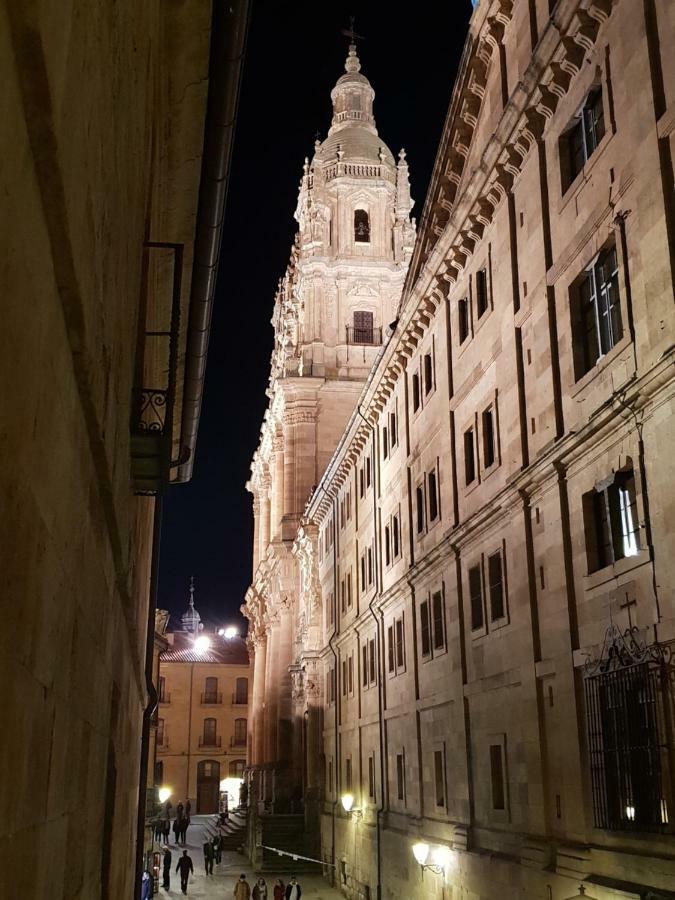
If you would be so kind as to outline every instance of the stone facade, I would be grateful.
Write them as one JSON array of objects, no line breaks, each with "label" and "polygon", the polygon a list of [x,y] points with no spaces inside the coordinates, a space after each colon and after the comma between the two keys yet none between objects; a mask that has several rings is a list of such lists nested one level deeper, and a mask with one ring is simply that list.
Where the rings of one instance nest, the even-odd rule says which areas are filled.
[{"label": "stone facade", "polygon": [[[203,0],[174,4],[161,0],[52,4],[7,0],[0,11],[0,60],[2,111],[0,398],[2,613],[0,664],[3,682],[0,808],[0,895],[4,897],[132,898],[142,854],[145,775],[141,744],[151,711],[152,589],[159,501],[136,491],[131,421],[140,430],[141,388],[173,402],[173,425],[162,417],[166,463],[185,454],[181,423],[195,237],[206,126],[212,4]],[[145,332],[172,330],[172,336],[150,341]],[[173,290],[179,250],[182,254],[182,280]]]},{"label": "stone facade", "polygon": [[[174,806],[189,799],[195,813],[216,813],[219,809],[219,782],[229,777],[243,778],[248,752],[249,689],[252,674],[245,642],[241,637],[227,638],[217,632],[184,627],[167,633],[168,647],[159,657],[159,699],[156,746],[155,784],[172,790],[171,802]],[[196,641],[199,637],[208,639],[208,647],[201,649]]]},{"label": "stone facade", "polygon": [[[322,853],[349,897],[450,896],[464,900],[672,897],[675,869],[671,647],[675,637],[673,463],[675,219],[673,156],[675,146],[675,9],[665,0],[632,3],[607,0],[481,0],[474,10],[395,330],[378,358],[326,471],[307,503],[294,544],[297,592],[285,595],[298,648],[288,676],[315,685],[322,744],[305,743],[304,791],[318,791]],[[422,871],[412,855],[414,841],[445,848],[443,872]],[[254,719],[267,692],[254,677]],[[355,806],[348,815],[339,800],[352,793]],[[269,622],[278,613],[261,606]]]},{"label": "stone facade", "polygon": [[[312,567],[300,567],[293,546],[307,500],[329,462],[397,312],[414,241],[414,223],[410,219],[411,201],[405,152],[401,150],[397,163],[377,132],[373,112],[374,91],[361,72],[355,47],[351,45],[343,74],[332,91],[333,119],[326,141],[317,141],[312,161],[305,160],[295,217],[299,225],[289,264],[276,293],[273,317],[275,340],[268,393],[270,399],[249,479],[255,517],[253,581],[244,608],[250,620],[255,672],[252,765],[265,778],[255,788],[263,804],[280,812],[291,809],[302,775],[302,718],[308,703],[313,709],[319,698],[319,669],[313,679],[305,677],[306,665],[290,670],[309,631],[319,626],[320,601],[306,608],[298,603],[302,572],[311,579]],[[312,738],[319,744],[318,723],[312,714]],[[319,776],[315,772],[311,795],[318,798]]]}]

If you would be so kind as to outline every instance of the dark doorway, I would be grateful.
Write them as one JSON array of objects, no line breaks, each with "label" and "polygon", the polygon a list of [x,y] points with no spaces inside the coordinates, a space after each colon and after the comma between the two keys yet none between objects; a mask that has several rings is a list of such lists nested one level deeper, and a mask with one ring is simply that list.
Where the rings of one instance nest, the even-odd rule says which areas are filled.
[{"label": "dark doorway", "polygon": [[202,814],[210,814],[218,812],[219,800],[220,765],[217,761],[209,760],[205,760],[198,763],[197,782],[197,813]]}]

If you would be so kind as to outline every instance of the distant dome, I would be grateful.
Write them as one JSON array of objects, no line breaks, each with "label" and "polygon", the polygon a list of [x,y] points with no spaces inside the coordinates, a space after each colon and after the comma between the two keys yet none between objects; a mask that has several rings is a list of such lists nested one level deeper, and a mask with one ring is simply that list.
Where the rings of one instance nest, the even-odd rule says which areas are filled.
[{"label": "distant dome", "polygon": [[394,155],[378,135],[369,129],[352,125],[328,135],[317,151],[316,155],[322,162],[337,158],[339,148],[344,154],[344,159],[351,160],[365,160],[371,162],[380,162],[380,148],[384,151],[385,161],[391,165],[395,165]]}]

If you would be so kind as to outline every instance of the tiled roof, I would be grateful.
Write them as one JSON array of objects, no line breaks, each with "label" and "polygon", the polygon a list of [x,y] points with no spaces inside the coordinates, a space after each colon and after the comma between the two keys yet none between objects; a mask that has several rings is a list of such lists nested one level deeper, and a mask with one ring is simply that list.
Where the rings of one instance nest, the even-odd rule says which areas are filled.
[{"label": "tiled roof", "polygon": [[194,636],[186,632],[173,632],[173,645],[160,654],[161,662],[208,663],[217,663],[235,665],[249,665],[248,653],[245,642],[241,637],[227,639],[215,633],[201,632],[199,636],[208,637],[211,643],[209,649],[204,652],[197,652],[194,647]]}]

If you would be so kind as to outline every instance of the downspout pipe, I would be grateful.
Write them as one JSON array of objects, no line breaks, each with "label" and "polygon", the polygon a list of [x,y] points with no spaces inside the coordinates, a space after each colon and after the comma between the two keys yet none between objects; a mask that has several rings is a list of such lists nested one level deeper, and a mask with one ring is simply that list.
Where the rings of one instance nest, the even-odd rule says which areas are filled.
[{"label": "downspout pipe", "polygon": [[139,780],[136,845],[136,879],[134,896],[140,900],[142,887],[142,875],[144,867],[144,843],[146,822],[147,784],[150,736],[152,717],[159,701],[153,679],[155,617],[157,603],[163,498],[161,494],[155,498],[153,517],[153,535],[146,643],[145,674],[146,689],[148,694],[148,703],[143,713],[142,735]]},{"label": "downspout pipe", "polygon": [[175,483],[188,482],[192,475],[203,394],[208,349],[221,243],[241,78],[248,25],[250,0],[231,0],[227,3],[213,1],[212,12],[208,97],[190,298],[179,450]]}]

